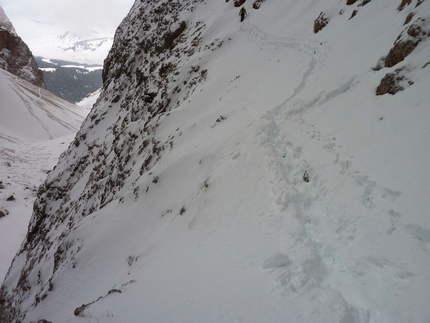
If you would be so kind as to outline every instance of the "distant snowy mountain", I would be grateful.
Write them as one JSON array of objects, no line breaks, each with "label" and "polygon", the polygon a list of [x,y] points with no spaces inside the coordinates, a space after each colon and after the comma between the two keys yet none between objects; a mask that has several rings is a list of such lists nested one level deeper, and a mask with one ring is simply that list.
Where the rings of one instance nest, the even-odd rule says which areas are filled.
[{"label": "distant snowy mountain", "polygon": [[[381,323],[430,322],[430,245],[429,200],[430,121],[430,58],[430,1],[374,0],[273,0],[267,1],[137,0],[115,34],[114,44],[104,64],[102,92],[68,149],[62,154],[56,166],[38,190],[26,236],[0,288],[0,321],[5,323],[56,322],[198,323],[205,322]],[[249,14],[241,24],[237,10],[243,5]]]},{"label": "distant snowy mountain", "polygon": [[65,150],[72,139],[89,110],[85,108],[75,106],[56,97],[47,91],[37,87],[5,71],[0,69],[0,212],[0,277],[4,277],[12,259],[19,247],[26,232],[38,186],[44,181],[48,173],[57,162],[61,152]]},{"label": "distant snowy mountain", "polygon": [[96,61],[102,63],[112,45],[113,39],[112,35],[103,33],[102,31],[93,31],[86,33],[78,33],[69,31],[65,31],[64,33],[56,35],[51,35],[50,37],[39,39],[42,41],[48,42],[56,46],[57,50],[65,53],[60,57],[64,59],[72,57],[79,61],[88,62],[92,62]]},{"label": "distant snowy mountain", "polygon": [[40,56],[71,61],[76,61],[89,64],[102,64],[108,53],[112,45],[113,40],[113,36],[110,32],[106,31],[104,27],[95,25],[91,28],[80,31],[65,30],[59,26],[54,26],[47,24],[43,24],[39,22],[32,22],[35,26],[35,30],[39,30],[37,34],[28,35],[28,43],[37,56]]}]

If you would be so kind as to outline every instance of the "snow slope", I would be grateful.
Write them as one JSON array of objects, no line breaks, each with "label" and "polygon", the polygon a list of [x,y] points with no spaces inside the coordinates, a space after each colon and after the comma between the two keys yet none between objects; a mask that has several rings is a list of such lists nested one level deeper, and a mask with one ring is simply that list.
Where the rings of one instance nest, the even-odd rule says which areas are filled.
[{"label": "snow slope", "polygon": [[[76,107],[29,83],[3,70],[0,70],[0,196],[0,210],[8,214],[0,220],[0,277],[4,277],[11,262],[25,236],[32,211],[32,207],[38,186],[45,180],[47,175],[56,164],[61,153],[73,139],[89,109]],[[7,200],[13,195],[12,201]]]},{"label": "snow slope", "polygon": [[0,105],[0,138],[6,141],[15,142],[20,140],[31,141],[39,141],[57,138],[62,136],[74,134],[79,128],[84,116],[88,113],[88,109],[78,107],[59,98],[47,91],[33,85],[3,70],[0,70],[0,95],[2,98]]},{"label": "snow slope", "polygon": [[[415,1],[398,11],[399,1],[386,0],[358,2],[349,7],[343,0],[305,1],[270,0],[255,11],[247,1],[248,18],[241,24],[231,1],[137,1],[117,31],[113,48],[105,62],[103,92],[75,139],[39,191],[27,236],[2,286],[0,317],[7,322],[31,322],[45,319],[54,322],[371,322],[430,322],[430,230],[428,190],[430,150],[429,40],[426,35],[411,54],[392,68],[373,69],[382,56],[386,56],[399,34],[420,18],[430,20],[430,1]],[[400,93],[377,96],[375,90],[384,76],[403,67],[406,83]],[[313,22],[323,11],[331,22],[321,31],[314,35]],[[412,11],[416,16],[405,26],[405,19]],[[429,32],[427,23],[421,29]]]},{"label": "snow slope", "polygon": [[88,110],[89,111],[97,101],[100,95],[101,89],[98,89],[98,90],[94,92],[89,94],[83,99],[79,102],[76,103],[76,106],[77,105]]}]

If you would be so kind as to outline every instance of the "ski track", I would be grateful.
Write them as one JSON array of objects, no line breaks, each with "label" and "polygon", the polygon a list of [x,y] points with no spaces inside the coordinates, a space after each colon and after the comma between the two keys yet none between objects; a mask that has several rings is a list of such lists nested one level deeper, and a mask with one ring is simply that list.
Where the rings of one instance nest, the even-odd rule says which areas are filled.
[{"label": "ski track", "polygon": [[[14,87],[11,86],[11,89],[20,97],[22,101],[25,105],[29,113],[37,122],[44,130],[50,139],[54,139],[56,137],[54,135],[46,125],[36,114],[33,108],[33,105],[37,106],[39,109],[45,113],[47,117],[66,128],[72,132],[76,132],[78,130],[71,124],[57,117],[47,108],[42,100],[42,90],[39,88],[37,89],[26,86],[18,81],[14,81]],[[34,94],[34,98],[30,97],[24,90],[25,89],[30,93]],[[59,110],[61,107],[53,102]],[[73,112],[69,110],[68,114],[73,114]],[[44,98],[49,102],[49,98]],[[78,116],[78,114],[75,115]]]},{"label": "ski track", "polygon": [[[299,124],[303,128],[308,128],[311,140],[321,142],[323,150],[332,156],[333,162],[339,169],[339,173],[356,182],[364,190],[360,201],[366,209],[375,208],[375,194],[394,201],[402,192],[379,186],[376,182],[358,170],[353,171],[351,160],[340,160],[340,155],[336,150],[336,137],[332,134],[324,135],[314,129],[313,125],[307,124],[302,118],[307,112],[328,102],[347,92],[359,82],[359,76],[353,76],[338,87],[328,92],[320,92],[313,97],[299,98],[302,91],[307,88],[309,79],[315,72],[319,63],[325,60],[328,49],[316,42],[271,36],[252,24],[244,23],[239,30],[255,41],[259,41],[262,45],[288,49],[297,52],[299,58],[304,54],[310,57],[309,65],[292,94],[267,113],[268,124],[263,131],[265,138],[263,145],[268,146],[271,152],[269,156],[270,166],[275,175],[272,181],[277,208],[276,212],[282,214],[288,227],[296,223],[300,229],[300,233],[293,236],[296,244],[288,249],[293,253],[288,256],[279,253],[265,261],[264,269],[271,268],[274,273],[275,285],[274,290],[280,290],[283,296],[292,292],[301,295],[317,290],[322,291],[328,298],[331,304],[343,303],[345,310],[351,317],[353,322],[371,322],[371,310],[355,307],[344,299],[341,290],[335,289],[336,281],[349,281],[356,279],[357,284],[365,284],[369,282],[360,280],[364,275],[361,271],[384,278],[385,284],[394,289],[404,288],[410,285],[410,278],[413,274],[387,260],[379,259],[370,256],[355,263],[337,264],[340,256],[320,235],[319,218],[327,217],[330,211],[325,201],[330,193],[326,187],[324,179],[319,177],[314,166],[303,157],[304,147],[296,145],[288,139],[288,131],[285,126],[292,122]],[[425,229],[414,226],[403,226],[420,240],[430,241],[430,235]],[[356,223],[359,219],[345,220],[341,231],[349,232],[348,240],[353,240]],[[387,213],[393,218],[391,232],[400,226],[399,220],[400,214],[392,209]],[[294,252],[297,249],[307,250],[307,259],[295,259]],[[310,175],[310,182],[304,182],[303,177],[305,170]],[[381,315],[373,307],[372,314],[377,317]]]}]

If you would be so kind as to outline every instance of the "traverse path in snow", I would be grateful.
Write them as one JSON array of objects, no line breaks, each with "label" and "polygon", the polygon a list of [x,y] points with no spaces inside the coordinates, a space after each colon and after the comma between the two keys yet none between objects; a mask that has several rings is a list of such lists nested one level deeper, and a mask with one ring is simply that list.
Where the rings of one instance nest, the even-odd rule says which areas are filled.
[{"label": "traverse path in snow", "polygon": [[[356,100],[355,95],[348,99],[348,92],[359,85],[366,75],[352,75],[333,89],[321,90],[325,88],[324,80],[318,80],[323,68],[334,71],[327,66],[326,58],[331,49],[312,41],[299,42],[285,38],[279,38],[267,34],[249,22],[240,29],[265,46],[272,46],[276,50],[283,47],[295,52],[295,59],[309,60],[308,69],[302,73],[300,82],[286,99],[267,113],[267,124],[264,128],[265,143],[270,149],[269,164],[273,174],[272,183],[277,215],[283,218],[286,232],[294,242],[284,253],[277,253],[263,265],[274,281],[274,289],[279,291],[299,308],[305,307],[309,297],[318,299],[316,308],[320,308],[322,317],[331,311],[340,314],[349,322],[369,322],[372,314],[372,320],[382,320],[389,313],[392,318],[402,314],[402,304],[395,303],[400,294],[414,293],[411,280],[426,266],[412,259],[410,263],[397,262],[397,247],[393,247],[391,255],[376,251],[387,243],[384,235],[390,236],[399,227],[406,234],[402,238],[410,241],[410,236],[419,236],[416,231],[425,232],[424,228],[419,229],[414,225],[402,225],[399,220],[401,216],[395,209],[395,202],[403,193],[396,187],[382,186],[365,172],[355,167],[352,161],[354,151],[344,149],[337,142],[337,136],[349,135],[343,127],[332,132],[324,132],[318,123],[329,105],[336,106],[341,101]],[[420,259],[428,263],[428,254],[426,251]],[[305,299],[294,296],[307,294]],[[422,281],[425,286],[428,282],[424,276]],[[368,221],[369,216],[380,218]],[[320,93],[312,93],[313,89],[319,89]],[[397,237],[396,246],[402,244]],[[425,301],[416,307],[425,306]],[[421,294],[425,290],[417,287]]]}]

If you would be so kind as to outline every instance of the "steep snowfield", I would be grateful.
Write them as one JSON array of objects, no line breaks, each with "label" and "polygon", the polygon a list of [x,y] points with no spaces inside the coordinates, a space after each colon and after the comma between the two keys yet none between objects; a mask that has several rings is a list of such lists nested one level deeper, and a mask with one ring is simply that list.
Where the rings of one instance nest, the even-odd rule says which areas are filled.
[{"label": "steep snowfield", "polygon": [[[32,211],[32,204],[35,198],[37,188],[45,179],[48,173],[58,161],[61,152],[65,150],[76,133],[89,110],[85,108],[76,107],[29,83],[3,70],[0,71],[0,210],[8,214],[0,220],[0,278],[4,277],[16,252],[25,236]],[[12,195],[15,200],[7,201]]]},{"label": "steep snowfield", "polygon": [[[301,1],[273,0],[263,2],[257,11],[247,2],[248,17],[240,24],[233,2],[211,1],[185,4],[181,1],[137,2],[117,31],[114,46],[105,63],[103,92],[69,149],[39,191],[28,234],[2,286],[5,322],[32,322],[44,319],[54,322],[295,322],[366,322],[377,323],[430,322],[430,210],[428,162],[430,158],[429,60],[430,42],[427,35],[405,60],[390,68],[374,69],[381,57],[388,54],[411,12],[416,13],[409,25],[421,17],[430,22],[430,1],[414,1],[399,12],[400,1],[383,0],[349,6],[343,1]],[[404,91],[378,96],[374,92],[384,76],[404,66]],[[175,18],[175,10],[165,13],[162,4],[181,10],[180,20],[185,20],[187,38],[171,47],[170,38],[182,26]],[[164,16],[172,32],[156,41],[148,35],[165,32],[154,26]],[[313,22],[323,11],[331,22],[317,34],[312,33]],[[160,12],[152,20],[147,17],[151,12]],[[428,33],[428,24],[421,26]]]}]

